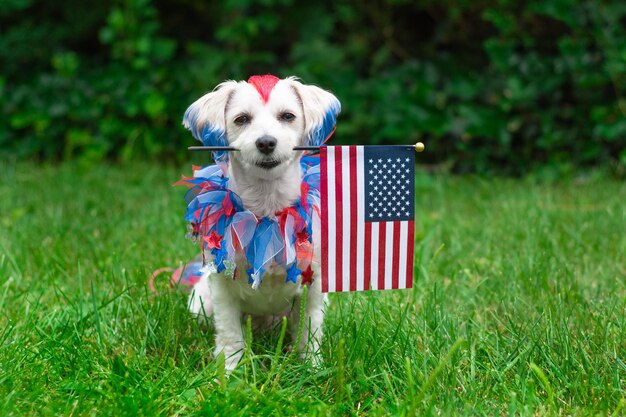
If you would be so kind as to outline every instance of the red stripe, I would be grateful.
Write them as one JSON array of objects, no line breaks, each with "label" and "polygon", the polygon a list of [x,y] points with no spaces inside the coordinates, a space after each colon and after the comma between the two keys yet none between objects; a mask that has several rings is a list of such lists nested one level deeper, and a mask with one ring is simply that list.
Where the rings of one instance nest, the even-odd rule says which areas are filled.
[{"label": "red stripe", "polygon": [[335,223],[337,232],[335,237],[336,245],[336,291],[340,293],[343,289],[342,286],[343,268],[342,270],[343,254],[343,212],[342,189],[342,147],[338,145],[335,149],[335,178],[336,212]]},{"label": "red stripe", "polygon": [[356,282],[357,278],[356,273],[357,249],[357,179],[357,163],[356,146],[349,146],[349,153],[350,175],[350,259],[349,266],[350,264],[350,291],[356,291]]},{"label": "red stripe", "polygon": [[414,237],[414,221],[412,220],[408,222],[408,232],[407,241],[408,247],[406,272],[407,276],[407,288],[413,288],[414,263],[414,250],[415,246]]},{"label": "red stripe", "polygon": [[372,223],[368,222],[365,222],[364,245],[364,254],[363,258],[364,262],[364,277],[363,275],[364,283],[364,290],[369,290],[370,286],[371,274],[371,239]]},{"label": "red stripe", "polygon": [[322,275],[322,292],[328,292],[328,198],[327,175],[327,151],[324,147],[320,147],[320,181],[321,203],[322,255],[321,259]]},{"label": "red stripe", "polygon": [[394,239],[393,243],[392,266],[392,289],[399,289],[399,262],[400,258],[399,254],[400,244],[400,221],[394,221],[393,224],[394,231],[393,235]]},{"label": "red stripe", "polygon": [[379,222],[379,238],[378,242],[379,246],[378,261],[378,290],[385,289],[385,261],[386,239],[386,222]]}]

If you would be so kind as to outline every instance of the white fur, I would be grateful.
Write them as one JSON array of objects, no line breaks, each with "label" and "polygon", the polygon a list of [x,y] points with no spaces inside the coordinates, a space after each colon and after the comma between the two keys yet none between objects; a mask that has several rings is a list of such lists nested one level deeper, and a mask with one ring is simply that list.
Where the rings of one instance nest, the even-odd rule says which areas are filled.
[{"label": "white fur", "polygon": [[[301,153],[291,150],[294,146],[307,144],[311,134],[322,122],[327,110],[333,106],[338,114],[340,104],[333,95],[315,86],[303,85],[294,78],[286,78],[277,83],[271,93],[268,102],[264,103],[256,89],[246,82],[227,81],[192,104],[187,112],[191,117],[185,119],[185,126],[193,131],[202,131],[207,124],[212,128],[223,130],[229,144],[241,150],[229,154],[229,187],[241,197],[244,207],[259,217],[271,216],[294,203],[300,196],[301,171],[299,163]],[[242,328],[242,315],[276,316],[288,311],[292,335],[295,339],[299,319],[302,289],[300,276],[297,284],[285,281],[285,270],[277,265],[268,267],[260,286],[254,290],[248,283],[245,260],[242,255],[237,262],[238,278],[232,279],[214,271],[207,271],[195,286],[189,301],[189,310],[203,320],[212,314],[216,333],[215,355],[224,352],[226,359],[226,368],[231,371],[241,359],[245,343]],[[314,279],[307,292],[303,334],[298,350],[316,363],[320,361],[319,350],[326,297],[321,291],[321,281],[318,264],[313,263]],[[257,149],[255,140],[267,134],[277,139],[277,145],[270,159],[281,161],[278,166],[267,170],[256,164],[269,158]],[[317,260],[320,246],[319,225],[313,225],[313,240]],[[242,114],[250,115],[250,122],[240,127],[235,121]],[[280,119],[280,113],[291,112],[296,118],[289,122]]]}]

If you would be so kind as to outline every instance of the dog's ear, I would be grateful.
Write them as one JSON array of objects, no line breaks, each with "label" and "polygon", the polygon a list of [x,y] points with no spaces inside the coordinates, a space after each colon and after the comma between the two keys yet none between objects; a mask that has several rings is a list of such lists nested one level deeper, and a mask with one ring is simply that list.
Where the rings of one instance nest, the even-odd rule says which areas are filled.
[{"label": "dog's ear", "polygon": [[313,85],[305,85],[295,80],[291,80],[296,91],[302,101],[305,121],[305,145],[310,146],[318,146],[328,139],[334,130],[337,117],[341,110],[341,105],[338,99],[331,93]]},{"label": "dog's ear", "polygon": [[193,137],[200,141],[206,146],[227,146],[225,112],[226,106],[237,84],[235,81],[227,81],[220,84],[211,92],[206,94],[191,104],[184,114],[183,121],[184,127],[191,131]]}]

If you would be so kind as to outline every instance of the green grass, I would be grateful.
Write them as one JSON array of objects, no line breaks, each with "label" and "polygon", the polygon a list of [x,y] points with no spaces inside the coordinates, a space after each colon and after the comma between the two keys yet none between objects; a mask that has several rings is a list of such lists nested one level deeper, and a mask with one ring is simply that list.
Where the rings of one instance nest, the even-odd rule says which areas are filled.
[{"label": "green grass", "polygon": [[594,415],[619,414],[626,411],[626,184],[594,177],[559,183],[518,180],[417,176],[416,283],[414,290],[333,295],[325,324],[324,367],[316,370],[276,349],[281,330],[256,335],[241,368],[219,386],[220,366],[211,358],[213,331],[203,332],[185,310],[185,296],[161,285],[156,296],[146,288],[147,277],[154,269],[188,260],[197,250],[184,236],[182,189],[169,187],[187,167],[99,166],[89,170],[68,166],[54,167],[5,163],[0,171],[0,415],[424,415]]}]

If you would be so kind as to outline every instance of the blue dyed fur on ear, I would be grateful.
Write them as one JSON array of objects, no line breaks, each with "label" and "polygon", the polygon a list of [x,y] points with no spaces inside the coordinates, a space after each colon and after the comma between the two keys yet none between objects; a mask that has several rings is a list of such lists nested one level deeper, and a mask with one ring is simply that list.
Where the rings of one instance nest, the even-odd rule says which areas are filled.
[{"label": "blue dyed fur on ear", "polygon": [[322,145],[332,132],[335,129],[337,117],[341,110],[340,102],[337,99],[333,98],[329,105],[323,118],[322,123],[312,129],[309,135],[307,142],[307,146],[318,146]]},{"label": "blue dyed fur on ear", "polygon": [[186,111],[183,118],[183,125],[192,132],[193,137],[202,142],[204,146],[227,146],[228,144],[224,130],[214,125],[207,121],[204,125],[198,123],[199,111],[198,106],[192,104]]},{"label": "blue dyed fur on ear", "polygon": [[[200,113],[204,108],[202,104],[195,102],[186,111],[183,118],[183,125],[191,132],[193,137],[201,142],[205,146],[227,146],[228,144],[227,138],[224,129],[214,125],[208,121],[199,121]],[[223,161],[227,160],[228,152],[213,152],[213,157],[215,161]]]}]

